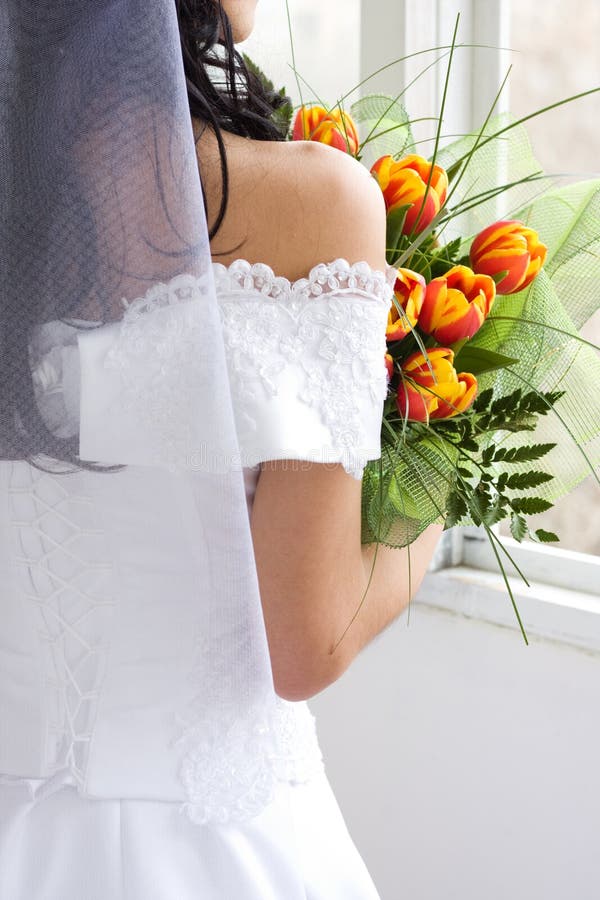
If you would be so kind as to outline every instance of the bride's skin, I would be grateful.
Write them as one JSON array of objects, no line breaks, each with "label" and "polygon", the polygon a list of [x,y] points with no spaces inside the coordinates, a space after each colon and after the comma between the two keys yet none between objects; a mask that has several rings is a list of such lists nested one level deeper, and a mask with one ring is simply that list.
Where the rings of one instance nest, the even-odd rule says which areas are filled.
[{"label": "bride's skin", "polygon": [[[276,691],[283,697],[293,701],[311,697],[336,680],[369,642],[400,615],[420,585],[443,527],[431,526],[411,545],[409,570],[406,551],[380,546],[366,599],[357,617],[336,652],[331,652],[357,609],[367,585],[376,547],[360,543],[361,484],[338,465],[291,465],[289,460],[262,463],[251,515],[251,528]],[[241,256],[251,262],[266,262],[276,273],[292,280],[305,276],[314,265],[343,257],[352,263],[364,260],[375,269],[385,268],[386,211],[381,191],[364,166],[340,151],[314,142],[262,142],[224,133],[230,176],[229,204],[222,227],[210,245],[214,257],[226,264]],[[197,147],[207,197],[208,217],[211,224],[218,210],[222,190],[217,144],[210,131],[194,120],[195,134],[201,134]],[[256,4],[253,0],[222,0],[238,41],[246,38],[251,30]]]},{"label": "bride's skin", "polygon": [[221,0],[221,4],[227,15],[231,24],[233,33],[234,41],[237,43],[244,41],[251,33],[254,27],[255,13],[258,0]]}]

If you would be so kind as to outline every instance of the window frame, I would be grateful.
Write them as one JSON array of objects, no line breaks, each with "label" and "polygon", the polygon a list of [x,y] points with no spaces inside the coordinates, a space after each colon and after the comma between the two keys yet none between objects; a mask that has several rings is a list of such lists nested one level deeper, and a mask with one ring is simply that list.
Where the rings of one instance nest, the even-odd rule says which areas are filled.
[{"label": "window frame", "polygon": [[[447,47],[450,43],[457,17],[461,15],[457,41],[464,45],[455,55],[452,70],[452,90],[448,98],[445,117],[446,130],[468,132],[482,122],[509,66],[510,10],[506,0],[384,0],[361,0],[361,80],[380,68],[383,62],[435,47]],[[408,91],[410,109],[419,109],[419,115],[430,115],[438,112],[445,71],[443,65],[435,68]],[[398,84],[405,83],[410,63],[406,62],[385,70],[364,85],[364,92],[380,91],[394,94]],[[509,99],[505,90],[496,108],[499,113],[508,109]]]},{"label": "window frame", "polygon": [[[453,61],[452,82],[444,118],[444,129],[448,134],[469,132],[481,125],[510,65],[510,3],[503,0],[361,0],[361,80],[380,68],[385,62],[428,48],[448,46],[460,12],[458,42],[462,44]],[[589,621],[600,622],[600,604],[596,605],[595,598],[600,596],[600,557],[528,542],[518,543],[509,537],[501,541],[532,584],[529,596],[538,598],[533,631],[538,632],[535,622],[546,621],[547,613],[540,605],[545,601],[569,613],[575,643],[600,648],[600,628],[590,627]],[[479,580],[475,593],[479,599],[468,607],[480,617],[516,627],[515,618],[490,611],[499,588],[497,560],[484,531],[473,527],[452,529],[444,534],[420,595],[426,604],[440,606],[440,591],[450,597],[467,614],[461,596],[470,590],[472,601],[474,578]],[[438,114],[446,67],[443,63],[432,69],[407,91],[406,104],[412,115],[426,116]],[[408,83],[411,62],[407,61],[385,69],[362,86],[363,93],[380,92],[396,95],[399,84]],[[497,113],[507,111],[510,101],[508,88],[503,91],[496,108]],[[520,580],[512,586],[523,602],[529,603],[525,586]],[[575,607],[583,611],[585,625],[573,625]],[[541,626],[540,633],[554,635],[556,629]],[[424,65],[435,57],[423,55]],[[591,645],[586,642],[585,633],[590,634]],[[506,596],[509,615],[513,612]],[[507,558],[507,572],[512,569]]]}]

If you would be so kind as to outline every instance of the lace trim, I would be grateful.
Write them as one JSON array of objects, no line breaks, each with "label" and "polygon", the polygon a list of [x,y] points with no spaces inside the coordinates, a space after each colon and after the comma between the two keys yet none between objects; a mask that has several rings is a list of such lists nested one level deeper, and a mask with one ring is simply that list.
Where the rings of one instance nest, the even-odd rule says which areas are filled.
[{"label": "lace trim", "polygon": [[[194,659],[188,678],[194,689],[193,697],[177,715],[178,732],[174,737],[173,746],[178,747],[181,760],[179,774],[187,799],[180,809],[196,824],[239,822],[247,821],[262,812],[273,799],[278,782],[306,782],[324,770],[314,719],[306,703],[285,701],[274,692],[265,640],[264,647],[265,659],[252,657],[263,656],[256,633],[251,634],[243,621],[238,628],[225,627],[223,634],[208,631],[200,623],[195,642]],[[253,677],[240,679],[239,660],[244,660]],[[215,653],[215,644],[224,646],[223,653]]]},{"label": "lace trim", "polygon": [[196,824],[244,822],[260,814],[273,799],[277,784],[283,782],[292,784],[306,782],[325,770],[317,736],[315,719],[305,702],[292,703],[275,697],[242,712],[237,708],[228,713],[221,708],[217,719],[202,715],[192,726],[189,722],[176,744],[184,744],[185,751],[179,774],[189,799],[179,807]]},{"label": "lace trim", "polygon": [[[387,376],[385,366],[385,329],[395,269],[376,273],[364,262],[352,266],[340,259],[333,264],[314,267],[308,278],[293,283],[274,275],[267,265],[235,261],[228,269],[215,263],[217,287],[232,395],[241,448],[261,446],[260,434],[269,435],[270,444],[245,462],[251,463],[275,457],[288,449],[290,457],[325,462],[341,462],[348,473],[360,479],[367,460],[378,456],[380,446],[381,414],[387,391]],[[313,408],[320,423],[328,428],[331,446],[320,449],[309,444],[310,434],[299,435],[296,447],[274,446],[272,435],[277,433],[276,419],[292,415],[294,401]],[[282,396],[282,384],[290,396]]]},{"label": "lace trim", "polygon": [[[220,434],[218,416],[220,390],[217,373],[207,359],[212,351],[206,350],[206,332],[212,324],[208,319],[212,308],[206,301],[209,287],[205,278],[185,273],[150,288],[145,295],[127,303],[117,340],[107,353],[104,362],[105,368],[116,370],[120,373],[119,415],[136,424],[144,435],[146,460],[154,464],[164,464],[172,470],[193,466],[205,434]],[[209,409],[202,422],[198,419],[197,401],[202,392],[208,393],[215,398],[215,421],[208,421]],[[219,328],[218,319],[214,323],[215,330]]]},{"label": "lace trim", "polygon": [[383,271],[374,269],[366,262],[358,262],[351,265],[346,259],[340,258],[328,263],[321,263],[312,268],[307,277],[293,281],[275,274],[271,267],[263,263],[250,264],[247,260],[237,259],[228,266],[213,261],[213,270],[218,293],[257,292],[264,296],[274,299],[305,299],[320,297],[327,293],[348,290],[354,293],[358,292],[387,302],[391,301],[396,274],[396,270],[389,266]]}]

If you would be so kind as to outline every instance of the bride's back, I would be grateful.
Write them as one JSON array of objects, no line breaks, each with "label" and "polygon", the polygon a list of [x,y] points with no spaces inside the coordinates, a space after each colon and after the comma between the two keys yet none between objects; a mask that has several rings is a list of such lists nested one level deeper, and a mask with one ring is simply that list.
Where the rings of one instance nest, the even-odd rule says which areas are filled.
[{"label": "bride's back", "polygon": [[[313,266],[342,257],[351,262],[365,261],[377,269],[385,269],[385,208],[380,190],[365,168],[353,158],[333,148],[310,141],[296,142],[258,141],[223,132],[227,155],[229,179],[228,199],[225,217],[211,243],[213,259],[226,264],[240,258],[268,264],[275,272],[293,281],[306,275]],[[220,206],[223,190],[220,159],[214,135],[207,129],[198,139],[197,148],[207,199],[209,227],[215,222]],[[195,119],[196,134],[200,136],[201,130]]]}]

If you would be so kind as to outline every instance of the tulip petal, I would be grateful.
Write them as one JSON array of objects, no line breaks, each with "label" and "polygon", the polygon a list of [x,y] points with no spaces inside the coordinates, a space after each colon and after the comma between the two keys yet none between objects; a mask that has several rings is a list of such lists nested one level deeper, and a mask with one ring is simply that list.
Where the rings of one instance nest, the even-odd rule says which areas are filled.
[{"label": "tulip petal", "polygon": [[388,213],[395,209],[410,205],[403,227],[403,234],[419,233],[429,226],[445,201],[448,183],[447,175],[444,169],[415,154],[410,154],[397,162],[389,155],[380,158],[371,168],[371,172],[376,178],[383,193]]},{"label": "tulip petal", "polygon": [[474,239],[471,247],[470,256],[472,267],[476,272],[496,276],[503,272],[507,272],[497,285],[497,292],[501,294],[510,294],[525,289],[534,278],[545,261],[546,247],[539,240],[537,233],[517,220],[497,221],[481,231]]}]

